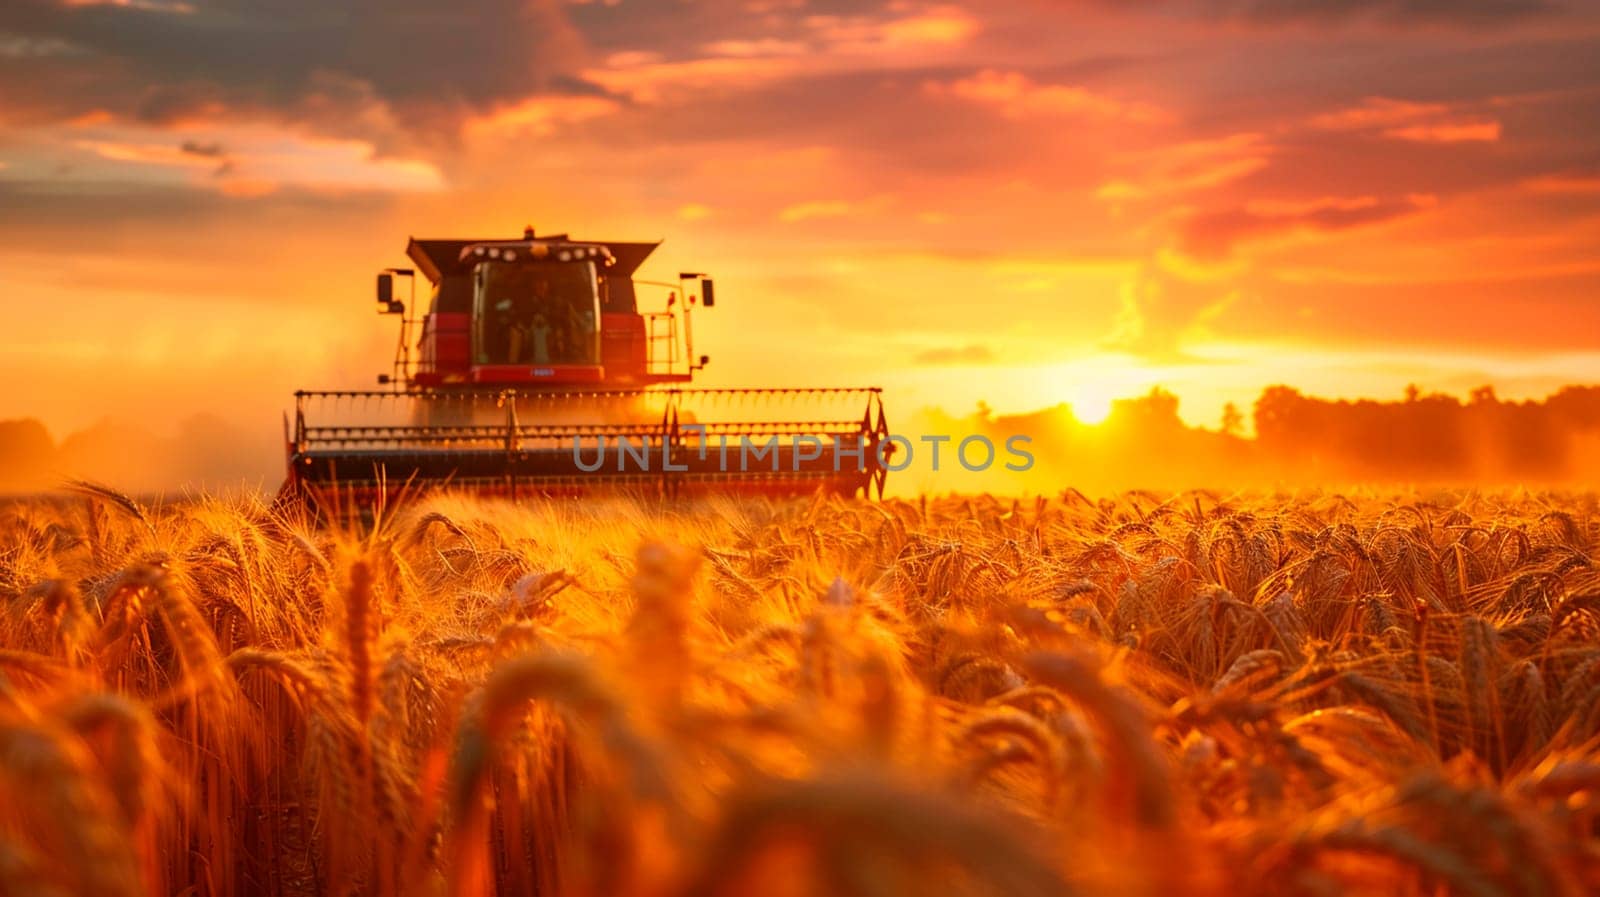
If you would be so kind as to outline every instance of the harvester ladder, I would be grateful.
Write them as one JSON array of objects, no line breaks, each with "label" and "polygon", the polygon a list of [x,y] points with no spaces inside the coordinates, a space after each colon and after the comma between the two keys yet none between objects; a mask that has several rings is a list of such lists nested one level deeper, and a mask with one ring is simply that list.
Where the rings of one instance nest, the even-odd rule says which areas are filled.
[{"label": "harvester ladder", "polygon": [[669,311],[643,314],[646,324],[646,369],[651,374],[674,373],[679,359],[679,347],[677,335],[677,316]]}]

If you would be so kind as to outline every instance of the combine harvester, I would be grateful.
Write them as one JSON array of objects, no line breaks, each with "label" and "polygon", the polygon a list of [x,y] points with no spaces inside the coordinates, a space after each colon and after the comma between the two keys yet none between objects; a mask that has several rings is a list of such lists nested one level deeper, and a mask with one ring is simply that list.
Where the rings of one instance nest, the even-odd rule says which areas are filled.
[{"label": "combine harvester", "polygon": [[[518,240],[412,239],[406,250],[417,269],[387,269],[377,276],[378,311],[401,319],[392,372],[378,376],[379,391],[298,391],[292,423],[286,422],[288,473],[282,492],[324,514],[363,515],[437,486],[502,498],[577,495],[606,490],[669,497],[710,492],[791,495],[824,490],[881,497],[891,450],[879,388],[689,388],[693,377],[710,359],[693,353],[691,311],[715,305],[714,282],[704,274],[683,273],[677,285],[633,280],[634,273],[659,244],[571,240],[566,235],[538,236],[529,227]],[[639,311],[637,297],[640,286],[669,290],[661,311]],[[426,313],[416,314],[415,273],[419,269],[433,288]],[[395,287],[402,280],[409,288],[406,300]]]}]

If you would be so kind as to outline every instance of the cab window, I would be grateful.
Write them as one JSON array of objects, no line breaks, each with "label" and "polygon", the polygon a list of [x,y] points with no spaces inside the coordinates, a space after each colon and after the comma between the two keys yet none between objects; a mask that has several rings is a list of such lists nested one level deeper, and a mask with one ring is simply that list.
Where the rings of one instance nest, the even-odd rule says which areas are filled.
[{"label": "cab window", "polygon": [[474,356],[477,364],[539,365],[598,364],[600,356],[598,292],[593,264],[589,261],[517,263],[486,261],[475,267]]}]

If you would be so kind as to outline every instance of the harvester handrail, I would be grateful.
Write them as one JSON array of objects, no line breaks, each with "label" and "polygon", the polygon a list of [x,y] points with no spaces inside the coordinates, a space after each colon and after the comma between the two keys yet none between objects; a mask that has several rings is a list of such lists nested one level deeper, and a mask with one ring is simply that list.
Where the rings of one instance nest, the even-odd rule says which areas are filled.
[{"label": "harvester handrail", "polygon": [[304,433],[306,446],[361,443],[401,444],[406,443],[485,443],[503,441],[508,433],[519,438],[609,437],[614,438],[688,436],[699,434],[706,438],[730,435],[766,436],[799,435],[842,437],[861,435],[862,421],[853,419],[806,421],[747,421],[680,424],[675,434],[658,423],[571,425],[524,424],[509,429],[502,425],[442,426],[306,426]]},{"label": "harvester handrail", "polygon": [[793,395],[815,394],[881,394],[882,387],[732,387],[727,388],[641,388],[624,390],[540,391],[505,390],[490,392],[400,392],[377,390],[301,390],[294,393],[297,399],[316,398],[393,398],[398,396],[429,401],[442,401],[559,398],[625,398],[643,396]]}]

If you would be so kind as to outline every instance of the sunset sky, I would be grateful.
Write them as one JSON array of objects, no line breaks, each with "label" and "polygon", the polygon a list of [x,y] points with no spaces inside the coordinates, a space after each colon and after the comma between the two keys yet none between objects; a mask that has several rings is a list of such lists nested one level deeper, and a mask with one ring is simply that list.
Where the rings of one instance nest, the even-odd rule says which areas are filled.
[{"label": "sunset sky", "polygon": [[1088,408],[1162,383],[1180,396],[1189,421],[1214,425],[1225,400],[1247,406],[1266,384],[1284,382],[1321,395],[1398,396],[1407,383],[1459,393],[1492,381],[1504,396],[1542,395],[1560,384],[1600,379],[1600,3],[1552,0],[1301,0],[878,2],[871,0],[493,0],[358,2],[337,13],[324,1],[11,0],[0,6],[0,374],[0,417],[38,417],[59,433],[103,417],[206,413],[272,425],[295,387],[368,385],[392,352],[393,322],[372,313],[372,271],[401,263],[407,236],[509,236],[526,224],[590,238],[667,240],[644,276],[703,269],[718,275],[719,307],[696,318],[697,350],[711,354],[707,385],[884,384],[895,407],[1024,410],[1066,401]]}]

